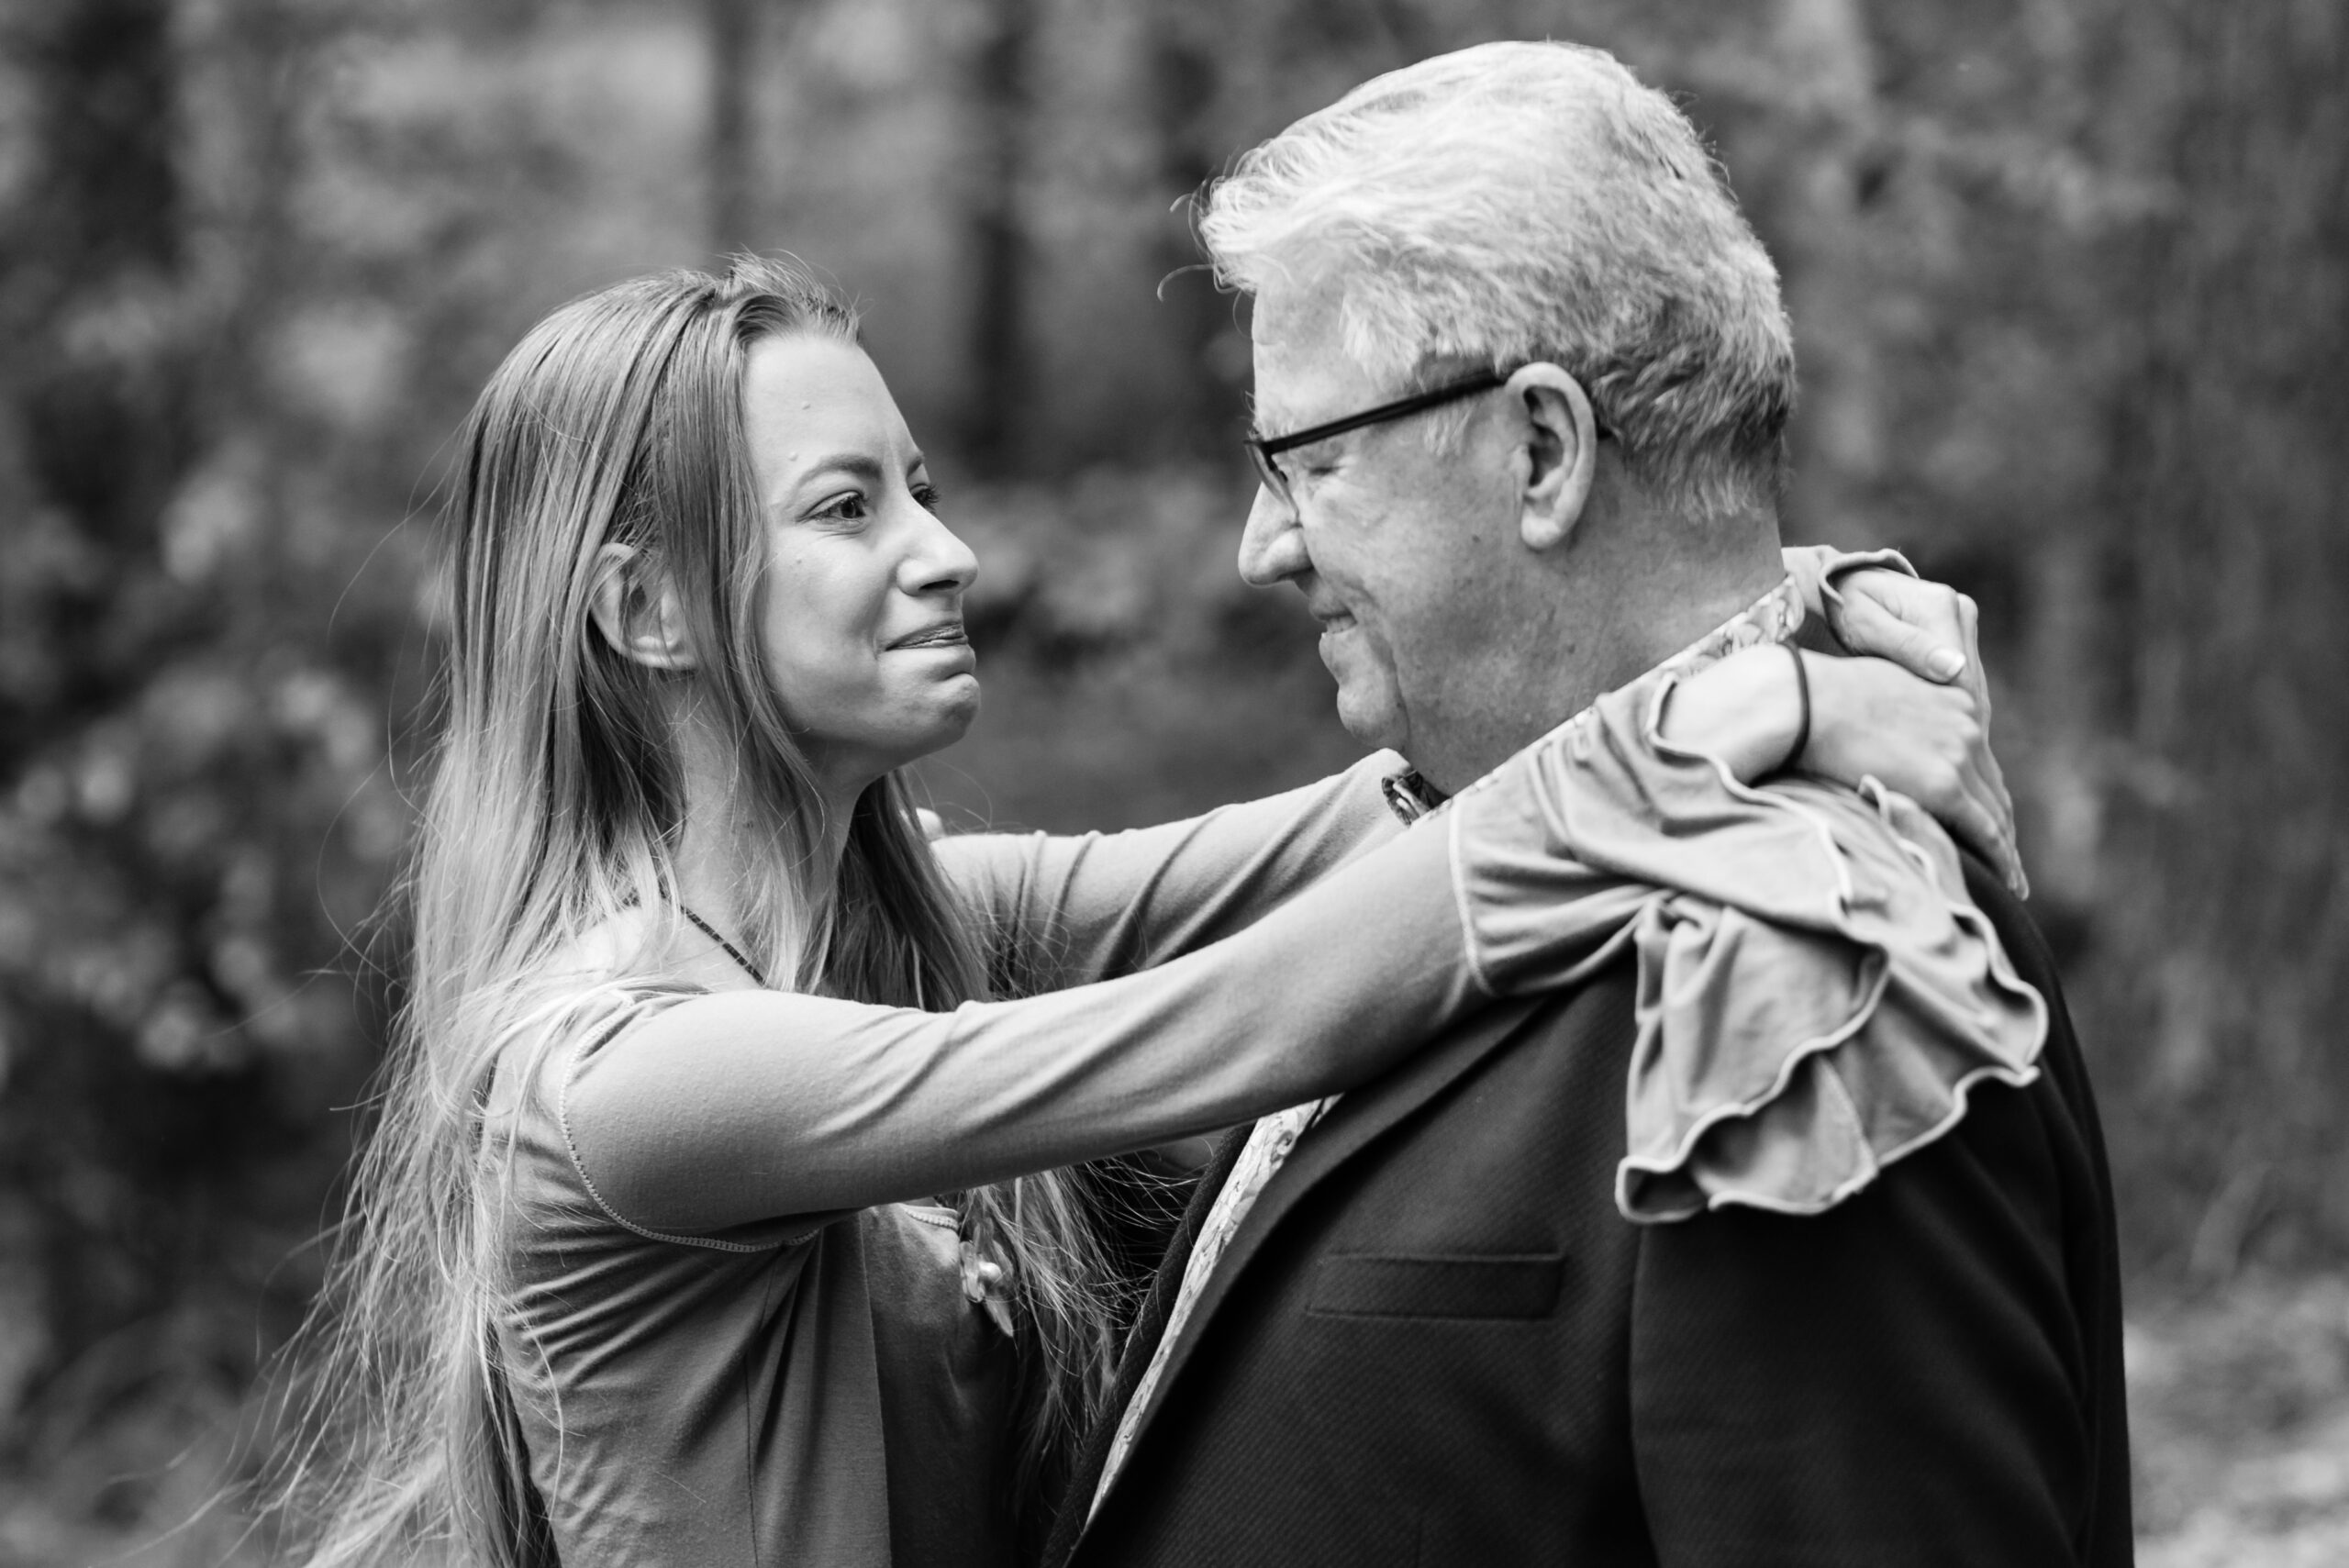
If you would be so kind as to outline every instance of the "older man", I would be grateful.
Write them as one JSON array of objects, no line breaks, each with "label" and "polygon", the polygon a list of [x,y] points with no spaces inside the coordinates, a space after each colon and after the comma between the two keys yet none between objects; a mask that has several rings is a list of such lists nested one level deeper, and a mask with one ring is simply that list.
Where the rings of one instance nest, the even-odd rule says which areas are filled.
[{"label": "older man", "polygon": [[[1210,1168],[1130,1351],[1117,1408],[1096,1435],[1052,1549],[1080,1564],[2114,1564],[2131,1556],[2111,1207],[2094,1108],[2044,949],[2013,899],[1976,864],[1965,883],[2052,1016],[2036,1071],[2001,1074],[1943,1062],[1890,1029],[1813,1042],[1779,1062],[1683,1061],[1661,1095],[1640,1021],[1685,999],[1652,994],[1630,951],[1571,988],[1460,1029],[1384,1084],[1257,1124]],[[1565,45],[1493,44],[1371,82],[1249,154],[1214,193],[1203,229],[1222,277],[1252,295],[1261,490],[1240,552],[1244,575],[1307,595],[1349,730],[1410,761],[1393,790],[1399,814],[1419,815],[1641,672],[1790,634],[1775,507],[1794,363],[1774,271],[1681,114],[1604,54]]]}]

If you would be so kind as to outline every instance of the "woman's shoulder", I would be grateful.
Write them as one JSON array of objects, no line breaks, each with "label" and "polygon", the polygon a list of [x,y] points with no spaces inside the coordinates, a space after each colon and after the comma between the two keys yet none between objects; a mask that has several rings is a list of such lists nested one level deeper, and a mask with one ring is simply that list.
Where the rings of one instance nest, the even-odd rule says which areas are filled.
[{"label": "woman's shoulder", "polygon": [[553,951],[514,986],[509,1019],[494,1054],[485,1107],[493,1117],[559,1105],[562,1083],[584,1058],[604,1049],[640,1022],[681,1001],[710,989],[683,965],[664,963],[655,922],[639,909],[622,910]]}]

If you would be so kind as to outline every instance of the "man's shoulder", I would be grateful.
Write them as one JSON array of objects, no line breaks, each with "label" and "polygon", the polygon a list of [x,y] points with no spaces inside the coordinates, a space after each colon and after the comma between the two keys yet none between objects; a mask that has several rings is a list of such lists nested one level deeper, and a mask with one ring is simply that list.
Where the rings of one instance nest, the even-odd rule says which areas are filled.
[{"label": "man's shoulder", "polygon": [[[1392,1074],[1347,1095],[1325,1122],[1397,1123],[1405,1136],[1361,1151],[1374,1165],[1389,1158],[1418,1159],[1408,1151],[1473,1143],[1481,1151],[1539,1143],[1549,1151],[1535,1164],[1550,1166],[1552,1153],[1599,1187],[1611,1189],[1614,1168],[1625,1149],[1624,1090],[1639,1029],[1636,959],[1626,950],[1575,983],[1499,1003],[1446,1027]],[[1553,1107],[1546,1117],[1520,1116],[1523,1107],[1539,1104]]]},{"label": "man's shoulder", "polygon": [[1959,859],[1967,894],[1989,921],[2009,960],[2024,979],[2060,990],[2060,977],[2055,961],[2045,938],[2021,899],[2012,893],[1987,862],[1969,850],[1961,850]]},{"label": "man's shoulder", "polygon": [[1486,1011],[1453,1021],[1431,1039],[1425,1052],[1436,1055],[1464,1045],[1473,1050],[1482,1039],[1497,1031],[1492,1049],[1561,1057],[1572,1052],[1579,1065],[1591,1069],[1604,1063],[1619,1073],[1626,1066],[1637,1029],[1639,961],[1631,943],[1628,943],[1569,984],[1545,988],[1494,1004]]}]

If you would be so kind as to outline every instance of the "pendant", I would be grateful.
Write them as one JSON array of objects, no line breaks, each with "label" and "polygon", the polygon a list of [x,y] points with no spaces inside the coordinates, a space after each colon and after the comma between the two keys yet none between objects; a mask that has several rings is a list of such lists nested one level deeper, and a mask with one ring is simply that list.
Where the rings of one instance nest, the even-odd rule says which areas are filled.
[{"label": "pendant", "polygon": [[1010,1309],[1008,1275],[1003,1265],[984,1256],[975,1242],[966,1239],[960,1242],[961,1283],[967,1300],[982,1307],[988,1318],[1007,1338],[1015,1336],[1015,1327]]}]

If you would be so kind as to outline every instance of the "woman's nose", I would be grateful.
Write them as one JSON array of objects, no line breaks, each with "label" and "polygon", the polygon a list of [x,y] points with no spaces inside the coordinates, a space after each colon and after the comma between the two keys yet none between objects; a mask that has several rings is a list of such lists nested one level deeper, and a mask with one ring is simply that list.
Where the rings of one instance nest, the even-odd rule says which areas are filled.
[{"label": "woman's nose", "polygon": [[979,562],[970,547],[934,516],[924,511],[918,523],[921,532],[901,564],[899,577],[901,587],[909,594],[967,591],[978,575]]},{"label": "woman's nose", "polygon": [[1293,508],[1260,486],[1247,520],[1240,547],[1238,563],[1241,578],[1253,586],[1270,587],[1297,575],[1310,565],[1302,533]]}]

